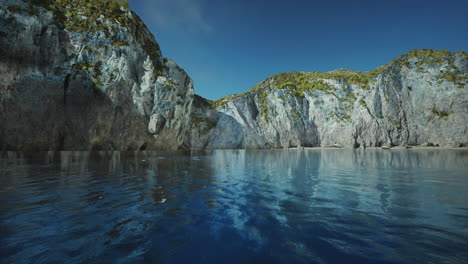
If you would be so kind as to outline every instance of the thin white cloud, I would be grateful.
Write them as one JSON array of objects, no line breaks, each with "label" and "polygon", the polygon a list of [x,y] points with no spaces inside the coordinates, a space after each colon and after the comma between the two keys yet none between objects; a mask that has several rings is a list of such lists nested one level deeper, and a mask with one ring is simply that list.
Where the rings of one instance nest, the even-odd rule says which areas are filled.
[{"label": "thin white cloud", "polygon": [[139,1],[144,7],[144,11],[146,19],[150,19],[152,23],[161,28],[167,30],[182,30],[196,33],[203,32],[209,32],[213,31],[213,27],[207,22],[203,13],[203,0],[150,0],[146,1],[136,0],[132,1]]}]

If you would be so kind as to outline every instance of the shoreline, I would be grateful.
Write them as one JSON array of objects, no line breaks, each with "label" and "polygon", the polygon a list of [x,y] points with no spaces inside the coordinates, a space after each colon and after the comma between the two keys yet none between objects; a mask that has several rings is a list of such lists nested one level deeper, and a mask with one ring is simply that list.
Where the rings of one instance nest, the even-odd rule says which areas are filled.
[{"label": "shoreline", "polygon": [[393,147],[386,148],[380,147],[371,147],[363,148],[341,147],[315,147],[287,148],[290,149],[296,149],[298,150],[303,149],[323,149],[344,150],[395,150],[468,150],[468,147],[448,147],[426,146],[414,146],[406,147],[400,146],[397,146]]},{"label": "shoreline", "polygon": [[186,152],[207,151],[230,150],[241,150],[254,151],[277,150],[355,150],[359,151],[372,150],[385,150],[389,151],[394,150],[409,150],[407,151],[416,150],[468,150],[468,147],[448,147],[426,146],[414,146],[408,147],[396,146],[387,148],[379,147],[356,148],[350,147],[301,147],[279,148],[240,148],[232,149],[228,148],[224,149],[199,149],[177,150],[136,150],[132,151],[124,150],[47,150],[29,151],[7,150],[0,150],[0,153],[22,153],[26,154],[43,153],[75,152],[94,152],[99,153],[120,152],[143,153],[155,153],[166,154]]}]

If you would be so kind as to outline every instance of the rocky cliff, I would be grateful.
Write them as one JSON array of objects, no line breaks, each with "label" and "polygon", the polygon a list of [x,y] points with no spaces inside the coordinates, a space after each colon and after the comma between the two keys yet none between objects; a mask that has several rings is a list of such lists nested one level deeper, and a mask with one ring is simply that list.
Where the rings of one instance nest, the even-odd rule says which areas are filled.
[{"label": "rocky cliff", "polygon": [[244,94],[228,96],[215,102],[211,102],[202,98],[196,98],[192,115],[191,132],[187,139],[194,148],[284,148],[301,146],[306,147],[365,147],[431,144],[443,146],[468,146],[468,110],[468,53],[427,50],[414,50],[397,58],[388,64],[369,72],[361,72],[349,70],[339,70],[327,73],[313,72],[292,72],[279,74],[266,79]]},{"label": "rocky cliff", "polygon": [[98,150],[177,149],[182,147],[190,119],[190,111],[193,98],[193,84],[188,75],[173,62],[162,57],[159,47],[153,36],[136,14],[129,10],[124,2],[108,0],[96,1],[87,0],[71,1],[33,0],[29,1],[11,0],[0,0],[0,150]]},{"label": "rocky cliff", "polygon": [[185,72],[172,61],[164,58],[153,36],[135,13],[129,10],[125,2],[114,0],[60,0],[0,0],[0,135],[0,150],[124,150],[202,148],[268,148],[309,147],[362,147],[431,144],[443,146],[466,146],[468,142],[467,132],[468,102],[468,53],[427,50],[415,50],[403,55],[386,65],[369,72],[341,70],[326,73],[314,72],[291,72],[271,76],[242,95],[232,95],[214,102],[193,95],[193,82]]}]

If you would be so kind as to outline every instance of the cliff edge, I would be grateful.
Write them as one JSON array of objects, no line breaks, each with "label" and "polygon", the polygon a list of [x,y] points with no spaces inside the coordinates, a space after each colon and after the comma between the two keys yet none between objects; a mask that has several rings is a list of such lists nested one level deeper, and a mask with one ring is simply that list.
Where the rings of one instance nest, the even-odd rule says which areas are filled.
[{"label": "cliff edge", "polygon": [[[468,53],[430,50],[413,50],[397,58],[386,65],[369,72],[362,72],[343,69],[325,73],[315,72],[296,72],[282,73],[268,78],[242,95],[232,95],[213,102],[206,100],[201,104],[194,104],[190,141],[193,148],[278,148],[301,147],[374,147],[385,146],[434,145],[456,147],[468,145],[467,129],[468,125]],[[195,107],[203,105],[202,112]],[[212,109],[218,113],[214,116]]]},{"label": "cliff edge", "polygon": [[83,0],[78,1],[66,0],[59,1],[43,0],[22,1],[18,0],[0,0],[0,99],[0,150],[129,150],[152,149],[182,149],[189,121],[193,94],[193,82],[185,72],[172,61],[164,58],[154,37],[136,14],[132,12],[124,2],[108,0],[97,1]]}]

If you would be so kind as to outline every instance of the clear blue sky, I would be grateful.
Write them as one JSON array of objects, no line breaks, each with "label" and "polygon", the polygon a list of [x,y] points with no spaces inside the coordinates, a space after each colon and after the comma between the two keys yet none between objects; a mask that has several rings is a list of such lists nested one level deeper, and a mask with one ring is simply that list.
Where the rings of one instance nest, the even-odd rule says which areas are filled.
[{"label": "clear blue sky", "polygon": [[188,72],[194,81],[196,93],[209,99],[214,99],[235,93],[242,93],[270,75],[290,71],[327,71],[344,68],[366,71],[387,63],[396,57],[412,49],[446,49],[450,51],[468,50],[468,1],[450,0],[361,1],[357,0],[324,1],[272,0],[129,0],[131,8],[139,15],[152,31],[161,47],[164,56],[172,59]]}]

